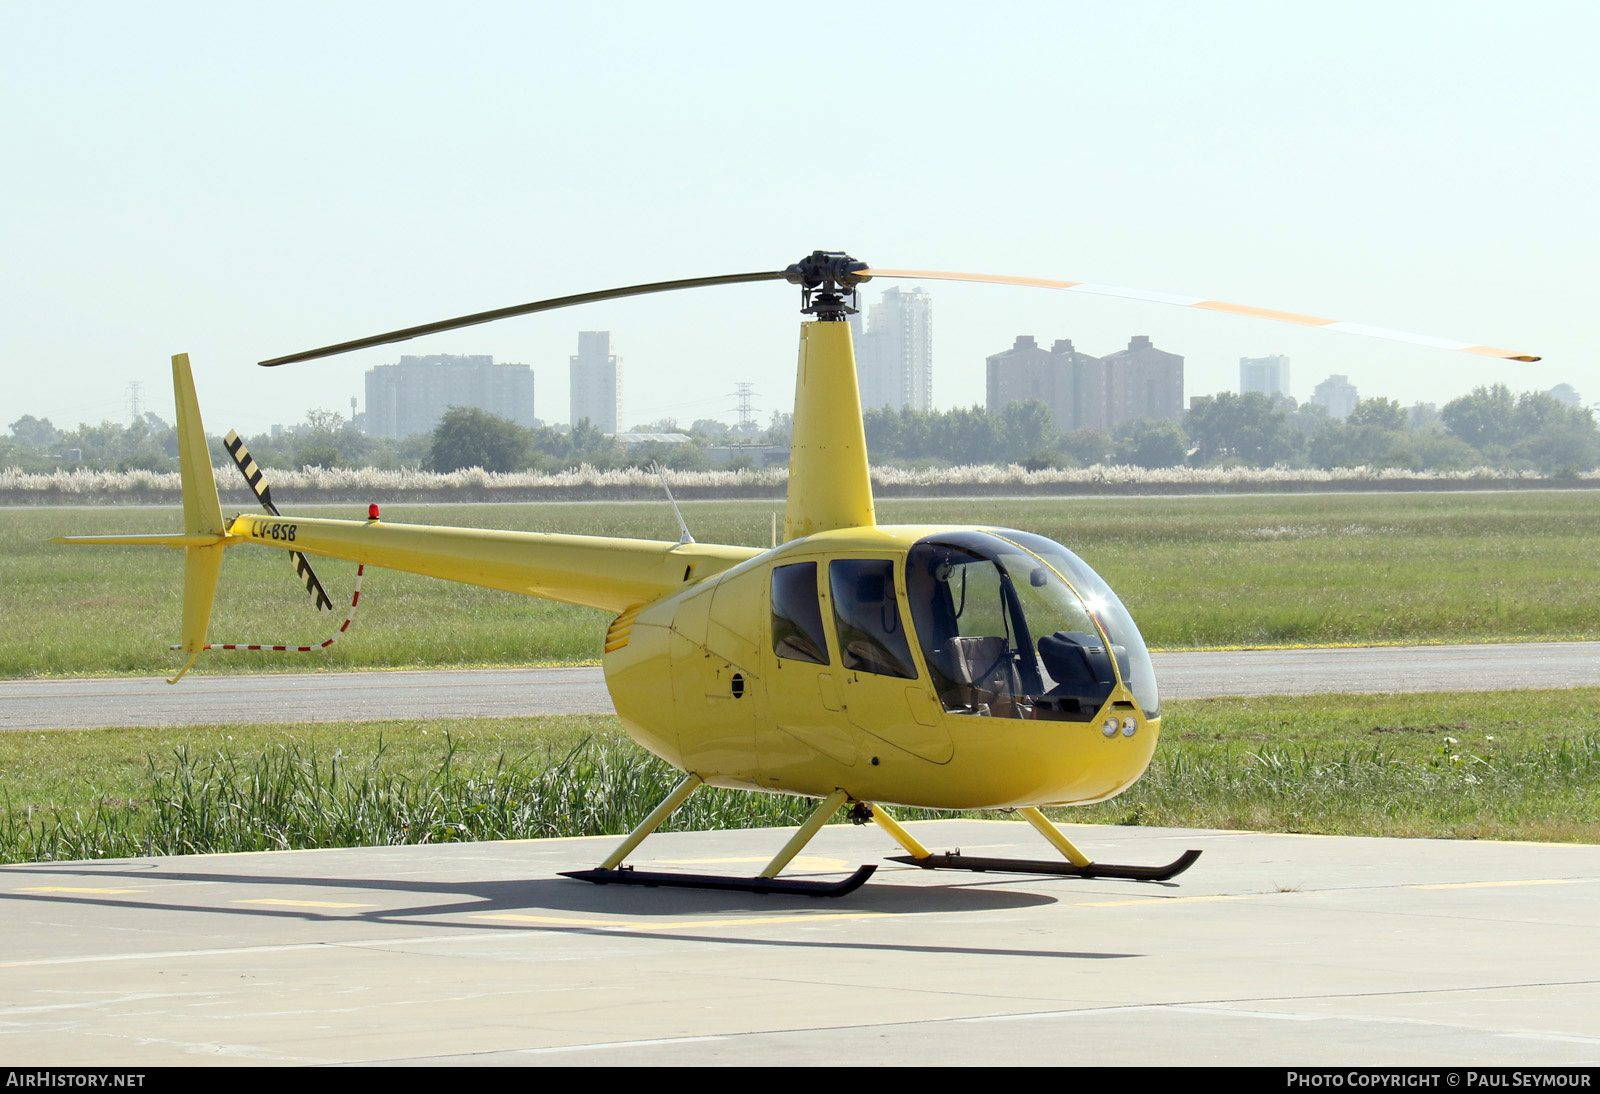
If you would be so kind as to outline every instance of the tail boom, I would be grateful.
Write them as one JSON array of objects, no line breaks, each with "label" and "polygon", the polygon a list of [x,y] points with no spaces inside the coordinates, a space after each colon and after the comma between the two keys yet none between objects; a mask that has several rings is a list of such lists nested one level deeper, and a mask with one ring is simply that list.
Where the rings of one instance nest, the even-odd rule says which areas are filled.
[{"label": "tail boom", "polygon": [[382,522],[244,514],[233,518],[228,530],[231,542],[246,542],[371,565],[620,613],[730,568],[761,552],[754,548],[599,537],[397,524]]}]

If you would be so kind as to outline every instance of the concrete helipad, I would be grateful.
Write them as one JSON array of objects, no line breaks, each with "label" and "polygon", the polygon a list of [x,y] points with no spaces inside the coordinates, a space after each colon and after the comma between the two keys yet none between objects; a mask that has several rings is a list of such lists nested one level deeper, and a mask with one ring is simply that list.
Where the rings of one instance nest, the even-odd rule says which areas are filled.
[{"label": "concrete helipad", "polygon": [[[611,838],[166,858],[0,867],[0,1062],[13,1065],[356,1063],[509,1064],[1597,1064],[1600,1052],[1600,847],[1311,837],[1141,828],[1078,828],[1073,838],[1108,862],[1163,863],[1191,845],[1205,852],[1192,871],[1167,884],[932,873],[886,863],[861,891],[839,900],[587,885],[555,874],[596,864]],[[656,836],[636,864],[701,872],[754,873],[784,837],[774,830]],[[1043,844],[1021,823],[953,821],[910,826],[933,849],[1041,858]],[[893,850],[878,830],[840,826],[824,830],[792,873],[837,875]]]}]

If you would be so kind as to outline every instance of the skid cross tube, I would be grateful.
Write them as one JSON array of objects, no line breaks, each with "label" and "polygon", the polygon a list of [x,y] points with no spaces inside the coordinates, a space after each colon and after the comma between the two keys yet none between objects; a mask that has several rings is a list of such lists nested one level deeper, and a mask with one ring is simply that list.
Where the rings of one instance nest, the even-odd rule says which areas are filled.
[{"label": "skid cross tube", "polygon": [[1092,861],[1067,838],[1044,814],[1034,807],[1025,807],[1016,811],[1076,867],[1085,868],[1092,866]]},{"label": "skid cross tube", "polygon": [[929,857],[931,853],[890,815],[882,806],[875,804],[866,804],[872,820],[906,850],[910,857],[908,861],[918,862]]},{"label": "skid cross tube", "polygon": [[844,790],[836,790],[821,802],[795,834],[761,872],[759,877],[773,879],[817,833],[849,798]]},{"label": "skid cross tube", "polygon": [[615,851],[605,861],[599,869],[608,871],[616,869],[622,862],[644,839],[655,831],[703,782],[697,775],[689,774],[673,790],[633,831]]},{"label": "skid cross tube", "polygon": [[599,884],[619,884],[829,897],[843,896],[860,887],[876,870],[876,865],[862,865],[849,878],[836,882],[783,879],[775,877],[817,833],[848,799],[846,791],[837,790],[822,801],[798,830],[758,876],[748,878],[635,870],[621,865],[622,860],[702,783],[697,776],[689,775],[599,868],[594,870],[562,872],[564,876]]}]

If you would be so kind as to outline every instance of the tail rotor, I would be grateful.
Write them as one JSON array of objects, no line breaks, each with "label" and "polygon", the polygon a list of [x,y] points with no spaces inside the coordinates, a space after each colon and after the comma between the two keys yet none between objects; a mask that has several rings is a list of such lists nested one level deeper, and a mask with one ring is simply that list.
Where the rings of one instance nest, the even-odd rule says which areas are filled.
[{"label": "tail rotor", "polygon": [[[280,512],[272,500],[270,488],[261,469],[254,460],[235,430],[229,430],[224,439],[225,448],[265,510],[273,516],[281,516]],[[330,612],[334,608],[331,600],[304,554],[300,552],[291,552],[290,556],[294,564],[297,576],[304,584],[319,612]]]}]

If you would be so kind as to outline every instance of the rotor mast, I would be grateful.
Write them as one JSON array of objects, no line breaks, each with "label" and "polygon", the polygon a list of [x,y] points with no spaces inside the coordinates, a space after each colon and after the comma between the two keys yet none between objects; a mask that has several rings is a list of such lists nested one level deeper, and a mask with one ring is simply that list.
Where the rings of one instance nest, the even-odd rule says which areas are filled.
[{"label": "rotor mast", "polygon": [[827,530],[876,525],[856,368],[848,316],[857,311],[856,286],[867,278],[866,265],[843,253],[819,251],[786,270],[787,279],[802,286],[802,312],[817,319],[802,323],[792,428],[791,454],[785,515],[785,542]]}]

